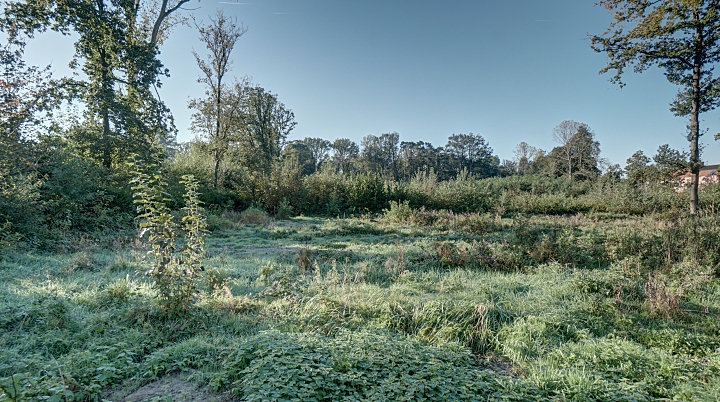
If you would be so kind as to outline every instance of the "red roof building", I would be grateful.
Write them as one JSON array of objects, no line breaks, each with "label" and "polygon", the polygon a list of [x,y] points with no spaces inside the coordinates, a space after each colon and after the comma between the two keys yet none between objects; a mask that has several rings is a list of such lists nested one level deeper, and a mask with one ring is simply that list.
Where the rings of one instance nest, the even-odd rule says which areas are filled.
[{"label": "red roof building", "polygon": [[[706,185],[712,183],[716,183],[720,182],[720,172],[717,171],[720,167],[720,164],[716,164],[712,165],[706,165],[701,168],[699,174],[699,185],[701,186]],[[687,186],[691,184],[692,177],[691,173],[688,172],[684,174],[677,177],[678,184],[682,186]]]}]

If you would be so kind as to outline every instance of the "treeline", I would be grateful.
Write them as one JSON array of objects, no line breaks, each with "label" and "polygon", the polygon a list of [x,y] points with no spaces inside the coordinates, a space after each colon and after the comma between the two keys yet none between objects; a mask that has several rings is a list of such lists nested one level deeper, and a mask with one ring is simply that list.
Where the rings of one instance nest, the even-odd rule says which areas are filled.
[{"label": "treeline", "polygon": [[[183,206],[182,176],[190,174],[196,177],[205,207],[211,211],[240,210],[253,206],[283,217],[298,214],[340,215],[379,212],[393,204],[432,210],[568,214],[580,212],[645,213],[684,209],[686,194],[676,192],[670,178],[687,166],[688,155],[662,145],[652,160],[637,151],[624,167],[608,165],[600,156],[600,144],[588,125],[570,120],[560,123],[551,133],[558,146],[547,152],[524,143],[518,144],[512,159],[501,160],[481,134],[451,134],[443,146],[425,142],[402,141],[396,132],[365,136],[359,144],[346,138],[287,140],[296,124],[293,112],[273,93],[247,79],[228,80],[232,47],[246,30],[220,12],[205,26],[197,26],[208,53],[205,57],[195,54],[206,96],[191,101],[193,141],[177,145],[172,115],[154,92],[166,72],[158,56],[161,42],[169,33],[168,14],[143,16],[142,1],[81,1],[76,8],[65,1],[35,2],[27,0],[5,4],[0,21],[7,42],[0,48],[0,118],[0,247],[19,243],[37,247],[72,247],[79,237],[96,237],[133,228],[135,211],[130,183],[135,173],[129,161],[135,160],[152,175],[161,175],[168,184],[167,204],[174,210]],[[26,42],[45,30],[77,33],[73,67],[85,74],[53,80],[48,69],[25,65],[23,54]],[[700,204],[713,206],[709,198]]]},{"label": "treeline", "polygon": [[[558,146],[547,152],[522,142],[516,146],[513,159],[501,161],[481,134],[451,134],[444,146],[435,147],[432,143],[401,141],[397,132],[365,136],[359,144],[347,138],[330,140],[314,138],[284,142],[272,153],[251,144],[263,141],[250,141],[240,128],[237,141],[226,142],[226,151],[220,164],[216,164],[208,152],[210,142],[201,138],[186,144],[168,161],[168,172],[175,178],[190,173],[199,178],[204,190],[204,200],[209,205],[240,210],[252,205],[272,213],[317,214],[331,215],[376,212],[386,208],[389,201],[407,201],[415,207],[452,210],[456,212],[500,210],[521,212],[562,214],[593,211],[598,212],[645,213],[670,209],[682,210],[687,195],[676,190],[673,177],[687,168],[687,155],[662,144],[650,160],[640,150],[628,159],[625,166],[610,165],[600,156],[600,144],[592,130],[585,124],[569,120],[561,123],[552,131]],[[248,162],[246,155],[267,155],[263,170]]]},{"label": "treeline", "polygon": [[[208,204],[239,210],[254,206],[283,217],[299,214],[334,216],[346,216],[380,212],[390,207],[392,203],[405,203],[412,209],[443,210],[451,212],[491,212],[501,216],[514,213],[543,214],[607,213],[624,214],[645,214],[683,211],[687,206],[687,192],[678,192],[673,183],[653,182],[636,185],[629,180],[607,175],[585,181],[531,174],[478,179],[464,170],[451,179],[443,180],[431,169],[418,171],[410,180],[393,181],[383,179],[379,174],[334,172],[329,165],[317,172],[303,176],[296,164],[289,164],[274,171],[264,187],[252,191],[249,187],[220,191],[206,185],[203,200]],[[701,194],[700,205],[704,208],[717,208],[719,185],[709,185]],[[211,171],[206,169],[206,184]]]}]

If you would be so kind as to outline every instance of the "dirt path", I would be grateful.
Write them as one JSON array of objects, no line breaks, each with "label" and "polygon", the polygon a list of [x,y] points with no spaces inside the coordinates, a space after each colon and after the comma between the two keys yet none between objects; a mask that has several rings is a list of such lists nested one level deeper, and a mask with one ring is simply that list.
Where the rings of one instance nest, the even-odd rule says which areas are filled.
[{"label": "dirt path", "polygon": [[149,401],[157,397],[160,401],[187,402],[228,402],[232,400],[227,397],[219,394],[209,393],[199,388],[191,382],[184,380],[180,375],[171,375],[145,385],[131,393],[126,395],[124,391],[117,390],[104,397],[104,400],[119,402],[138,402]]}]

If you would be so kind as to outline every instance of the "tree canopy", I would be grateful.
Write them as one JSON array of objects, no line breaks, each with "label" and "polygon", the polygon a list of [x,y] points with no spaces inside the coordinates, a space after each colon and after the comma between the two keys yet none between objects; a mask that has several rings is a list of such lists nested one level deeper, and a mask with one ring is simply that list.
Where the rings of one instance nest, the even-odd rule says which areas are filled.
[{"label": "tree canopy", "polygon": [[698,206],[698,175],[701,167],[699,138],[702,134],[699,117],[701,113],[715,109],[720,103],[720,79],[714,75],[714,66],[720,59],[720,2],[716,0],[603,0],[598,3],[613,14],[613,21],[603,34],[591,36],[592,48],[597,52],[606,53],[610,61],[600,72],[616,72],[610,81],[624,86],[622,76],[627,68],[631,68],[636,72],[642,72],[653,66],[663,68],[668,81],[679,87],[677,95],[671,104],[670,110],[678,116],[690,116],[687,138],[690,144],[690,169],[692,173],[692,181],[690,191],[690,210],[696,213]]}]

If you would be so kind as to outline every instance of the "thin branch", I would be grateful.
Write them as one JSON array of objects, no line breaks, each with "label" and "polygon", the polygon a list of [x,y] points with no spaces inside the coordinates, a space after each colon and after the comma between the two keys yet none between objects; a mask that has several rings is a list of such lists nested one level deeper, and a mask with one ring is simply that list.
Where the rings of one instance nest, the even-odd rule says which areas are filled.
[{"label": "thin branch", "polygon": [[64,376],[60,367],[57,361],[51,353],[51,357],[55,363],[58,370],[60,374],[61,380],[63,384],[63,392],[66,402],[70,402],[67,394],[67,386],[65,382]]}]

